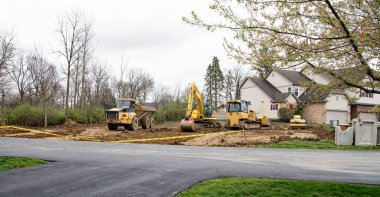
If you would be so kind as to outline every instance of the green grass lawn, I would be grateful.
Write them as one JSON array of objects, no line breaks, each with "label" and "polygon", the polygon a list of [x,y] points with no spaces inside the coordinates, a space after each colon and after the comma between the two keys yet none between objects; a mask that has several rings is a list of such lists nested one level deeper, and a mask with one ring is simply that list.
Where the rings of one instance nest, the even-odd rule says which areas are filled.
[{"label": "green grass lawn", "polygon": [[182,197],[197,197],[201,196],[214,197],[226,196],[231,197],[250,196],[269,197],[278,196],[285,197],[283,196],[295,197],[299,196],[302,197],[306,196],[321,197],[340,196],[345,197],[349,196],[358,197],[366,196],[370,197],[375,196],[380,196],[380,186],[340,183],[330,182],[308,181],[282,180],[263,179],[253,178],[224,178],[218,179],[208,180],[195,185],[186,191],[182,192],[177,196]]},{"label": "green grass lawn", "polygon": [[0,157],[0,172],[10,170],[16,168],[21,168],[33,166],[42,164],[46,164],[47,162],[42,160],[29,158],[10,157]]},{"label": "green grass lawn", "polygon": [[380,146],[336,146],[334,140],[323,139],[318,141],[308,141],[296,139],[292,139],[294,140],[288,140],[277,143],[270,144],[266,145],[259,145],[254,147],[267,148],[280,148],[299,149],[328,149],[349,150],[380,150]]}]

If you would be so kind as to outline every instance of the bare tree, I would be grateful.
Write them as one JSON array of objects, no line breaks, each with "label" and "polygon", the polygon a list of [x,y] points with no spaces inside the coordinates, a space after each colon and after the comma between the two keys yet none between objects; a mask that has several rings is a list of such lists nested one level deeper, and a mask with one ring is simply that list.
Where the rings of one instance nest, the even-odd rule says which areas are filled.
[{"label": "bare tree", "polygon": [[8,76],[9,76],[16,86],[19,94],[20,100],[20,102],[25,102],[26,100],[26,94],[31,91],[30,90],[32,82],[31,74],[30,71],[30,67],[28,67],[27,61],[27,57],[25,56],[25,52],[21,51],[18,54],[16,59],[7,69]]},{"label": "bare tree", "polygon": [[66,78],[66,85],[65,106],[65,118],[67,121],[69,104],[70,88],[70,82],[72,67],[79,57],[78,55],[83,48],[83,40],[85,32],[83,21],[83,15],[77,11],[73,11],[69,13],[64,17],[58,19],[59,26],[57,31],[59,34],[59,40],[61,44],[61,49],[57,51],[65,60],[66,64],[65,72]]},{"label": "bare tree", "polygon": [[5,75],[7,66],[11,63],[11,62],[15,54],[16,49],[14,41],[15,35],[11,32],[4,31],[0,32],[0,82],[1,98],[2,96],[1,102],[1,106],[3,126],[5,123],[5,109],[4,111],[5,105],[4,106],[5,97],[5,88],[7,83],[6,74]]},{"label": "bare tree", "polygon": [[93,104],[98,105],[99,105],[104,101],[103,92],[103,88],[107,88],[103,85],[108,84],[109,79],[108,72],[105,65],[101,65],[100,63],[94,63],[91,70],[91,78],[93,82],[94,86],[93,99],[94,100]]},{"label": "bare tree", "polygon": [[37,102],[43,106],[44,112],[44,126],[47,127],[48,121],[47,109],[54,101],[58,94],[60,87],[58,79],[58,74],[55,65],[51,64],[41,55],[36,51],[34,54],[29,56],[28,60],[28,64],[31,75],[33,79],[37,101]]},{"label": "bare tree", "polygon": [[80,95],[79,104],[80,108],[85,106],[85,96],[86,83],[88,71],[88,65],[92,57],[92,54],[94,49],[92,43],[92,42],[94,35],[93,29],[92,22],[89,21],[85,19],[84,26],[84,31],[83,38],[82,43],[83,41],[83,47],[80,53],[81,59],[80,57],[80,62],[82,66],[81,75],[82,73],[81,82],[81,90]]},{"label": "bare tree", "polygon": [[115,88],[116,97],[121,98],[121,97],[134,99],[139,101],[143,103],[147,100],[149,93],[153,90],[154,84],[154,80],[150,74],[139,68],[133,67],[127,67],[127,64],[122,61],[120,68],[120,75],[118,80],[113,80],[113,85]]}]

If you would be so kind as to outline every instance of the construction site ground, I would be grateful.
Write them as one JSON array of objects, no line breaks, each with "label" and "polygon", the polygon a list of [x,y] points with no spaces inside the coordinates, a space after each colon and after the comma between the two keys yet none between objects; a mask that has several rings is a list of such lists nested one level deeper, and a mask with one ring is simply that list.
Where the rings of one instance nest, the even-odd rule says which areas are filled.
[{"label": "construction site ground", "polygon": [[63,125],[55,126],[44,128],[28,128],[24,129],[16,127],[2,127],[0,130],[0,137],[36,138],[66,140],[89,141],[105,142],[136,143],[165,144],[185,145],[194,146],[229,146],[234,147],[259,145],[275,143],[285,140],[292,139],[314,140],[327,139],[334,139],[334,132],[326,130],[319,126],[315,126],[307,129],[290,129],[286,123],[280,123],[272,124],[270,128],[257,129],[241,131],[233,131],[222,128],[205,128],[195,132],[181,132],[179,126],[180,122],[168,122],[158,125],[151,129],[140,129],[136,131],[126,131],[123,127],[119,127],[117,131],[109,131],[105,125],[83,125],[72,122],[67,122]]}]

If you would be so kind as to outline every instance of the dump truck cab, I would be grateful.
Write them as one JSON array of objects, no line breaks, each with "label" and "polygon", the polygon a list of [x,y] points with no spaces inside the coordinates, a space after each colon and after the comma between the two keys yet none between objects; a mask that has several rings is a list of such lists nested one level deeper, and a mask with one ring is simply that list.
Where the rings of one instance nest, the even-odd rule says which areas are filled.
[{"label": "dump truck cab", "polygon": [[143,129],[147,129],[152,127],[154,123],[153,115],[156,110],[155,108],[147,107],[143,106],[139,104],[133,99],[129,99],[121,98],[122,99],[117,99],[116,104],[116,108],[111,108],[113,109],[106,110],[105,117],[105,122],[110,130],[117,130],[118,126],[122,126],[126,129],[134,131],[137,130],[138,126],[141,125]]}]

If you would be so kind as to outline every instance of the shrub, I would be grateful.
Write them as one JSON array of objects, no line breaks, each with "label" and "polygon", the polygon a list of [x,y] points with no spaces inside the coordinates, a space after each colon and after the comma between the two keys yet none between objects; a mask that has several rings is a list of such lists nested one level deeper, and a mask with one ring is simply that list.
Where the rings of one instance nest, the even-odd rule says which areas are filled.
[{"label": "shrub", "polygon": [[281,108],[278,111],[278,117],[282,120],[288,120],[292,119],[293,115],[294,115],[292,110],[289,109],[285,107]]},{"label": "shrub", "polygon": [[75,121],[80,124],[89,124],[102,123],[104,119],[104,109],[101,107],[87,107],[83,109],[70,109],[68,113],[68,118],[69,118]]},{"label": "shrub", "polygon": [[302,106],[300,105],[298,105],[294,111],[294,115],[301,115],[302,113]]},{"label": "shrub", "polygon": [[[12,124],[24,126],[44,126],[44,111],[42,106],[33,106],[27,103],[23,103],[13,108],[9,109],[7,113],[8,115],[8,124]],[[62,124],[64,121],[64,114],[62,110],[54,108],[49,108],[47,111],[48,121],[48,125],[53,125]]]},{"label": "shrub", "polygon": [[185,117],[186,109],[186,103],[172,103],[164,106],[158,107],[156,112],[154,116],[155,120],[157,123],[161,123],[167,121],[179,121]]}]

